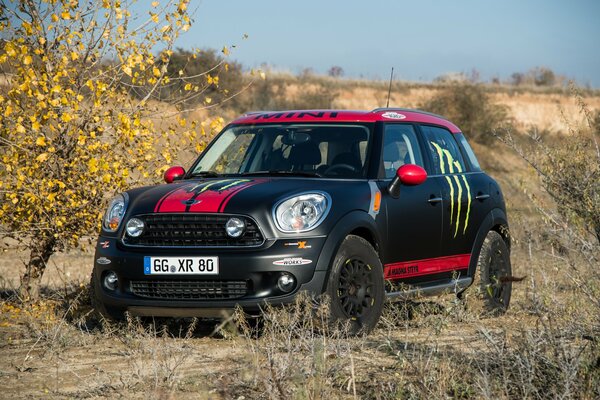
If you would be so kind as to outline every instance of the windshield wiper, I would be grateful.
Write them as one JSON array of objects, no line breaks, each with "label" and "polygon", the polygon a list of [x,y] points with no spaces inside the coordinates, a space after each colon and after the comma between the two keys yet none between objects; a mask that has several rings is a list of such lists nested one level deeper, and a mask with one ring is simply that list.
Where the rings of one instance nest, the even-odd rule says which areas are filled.
[{"label": "windshield wiper", "polygon": [[292,176],[315,177],[322,177],[322,175],[316,172],[306,171],[298,171],[276,170],[270,170],[266,171],[262,171],[244,172],[238,174],[243,176],[262,175],[285,176]]},{"label": "windshield wiper", "polygon": [[220,176],[220,174],[214,171],[197,171],[199,172],[194,172],[189,175],[189,177],[216,177]]}]

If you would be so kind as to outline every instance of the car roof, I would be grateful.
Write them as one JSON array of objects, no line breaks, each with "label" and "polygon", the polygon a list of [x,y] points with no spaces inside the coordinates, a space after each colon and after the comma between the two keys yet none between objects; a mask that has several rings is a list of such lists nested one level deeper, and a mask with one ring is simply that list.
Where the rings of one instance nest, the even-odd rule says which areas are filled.
[{"label": "car roof", "polygon": [[443,117],[438,115],[415,109],[397,108],[378,108],[370,111],[334,110],[325,109],[319,110],[297,110],[275,111],[260,111],[247,113],[233,121],[232,124],[241,124],[245,125],[250,124],[275,123],[322,122],[375,122],[379,121],[394,122],[410,122],[432,124],[442,126],[454,133],[460,133],[460,129],[455,125]]}]

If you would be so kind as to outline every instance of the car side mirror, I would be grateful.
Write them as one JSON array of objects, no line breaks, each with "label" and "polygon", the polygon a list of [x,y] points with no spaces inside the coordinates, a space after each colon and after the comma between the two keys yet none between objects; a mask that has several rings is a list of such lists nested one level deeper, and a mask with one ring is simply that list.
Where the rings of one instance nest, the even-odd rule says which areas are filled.
[{"label": "car side mirror", "polygon": [[180,166],[173,166],[166,170],[164,174],[164,178],[165,182],[169,184],[176,180],[178,180],[182,178],[185,174],[186,173],[184,168]]},{"label": "car side mirror", "polygon": [[417,165],[413,164],[405,164],[398,168],[396,172],[396,176],[392,180],[388,187],[389,192],[392,197],[395,198],[399,197],[400,193],[400,189],[401,185],[414,186],[422,184],[427,178],[427,172],[421,167]]}]

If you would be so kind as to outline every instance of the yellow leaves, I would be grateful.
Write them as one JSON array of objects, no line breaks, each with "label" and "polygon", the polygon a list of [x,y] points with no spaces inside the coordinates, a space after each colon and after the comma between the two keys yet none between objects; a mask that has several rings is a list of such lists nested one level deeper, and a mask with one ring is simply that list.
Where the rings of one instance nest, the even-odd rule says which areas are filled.
[{"label": "yellow leaves", "polygon": [[226,56],[229,55],[230,51],[229,50],[225,45],[222,49],[222,53]]},{"label": "yellow leaves", "polygon": [[33,33],[32,26],[31,24],[23,20],[22,25],[21,25],[27,35],[31,35]]},{"label": "yellow leaves", "polygon": [[206,104],[210,104],[212,101],[213,100],[209,97],[207,97],[206,96],[205,101]]},{"label": "yellow leaves", "polygon": [[55,23],[59,21],[59,17],[55,14],[53,13],[51,16],[52,23],[53,22]]},{"label": "yellow leaves", "polygon": [[4,50],[9,57],[15,57],[17,56],[17,52],[16,49],[11,41],[7,41],[9,42],[6,42]]},{"label": "yellow leaves", "polygon": [[155,67],[153,67],[153,75],[158,78],[159,77],[161,76],[161,72],[159,68]]},{"label": "yellow leaves", "polygon": [[26,131],[25,127],[20,123],[17,123],[15,129],[17,133],[24,134]]},{"label": "yellow leaves", "polygon": [[93,174],[94,173],[95,173],[99,170],[98,166],[98,162],[95,158],[91,158],[88,162],[87,164],[89,172]]},{"label": "yellow leaves", "polygon": [[192,85],[191,83],[187,83],[184,87],[184,90],[189,91],[192,89]]},{"label": "yellow leaves", "polygon": [[41,136],[37,138],[36,143],[37,146],[44,147],[47,145],[46,140],[44,136]]},{"label": "yellow leaves", "polygon": [[67,11],[63,11],[61,14],[61,18],[64,20],[70,20],[71,18],[71,16],[69,12]]},{"label": "yellow leaves", "polygon": [[155,8],[159,6],[159,2],[157,1],[153,1],[151,4],[151,6]]},{"label": "yellow leaves", "polygon": [[32,62],[32,57],[29,55],[27,55],[23,57],[23,64],[26,65],[30,65]]},{"label": "yellow leaves", "polygon": [[150,12],[149,14],[150,14],[151,19],[154,23],[158,23],[159,21],[158,14]]},{"label": "yellow leaves", "polygon": [[66,112],[61,115],[61,120],[66,123],[69,123],[72,119],[73,121],[73,117],[70,113]]},{"label": "yellow leaves", "polygon": [[40,162],[41,163],[45,162],[48,159],[49,155],[48,153],[43,153],[36,157],[36,161]]},{"label": "yellow leaves", "polygon": [[8,117],[12,114],[13,110],[13,107],[9,104],[5,107],[4,116],[4,117]]},{"label": "yellow leaves", "polygon": [[79,54],[76,52],[74,51],[70,53],[71,59],[73,61],[77,61],[75,60],[79,59]]},{"label": "yellow leaves", "polygon": [[172,30],[172,26],[170,25],[165,25],[161,28],[160,32],[164,34],[170,32]]}]

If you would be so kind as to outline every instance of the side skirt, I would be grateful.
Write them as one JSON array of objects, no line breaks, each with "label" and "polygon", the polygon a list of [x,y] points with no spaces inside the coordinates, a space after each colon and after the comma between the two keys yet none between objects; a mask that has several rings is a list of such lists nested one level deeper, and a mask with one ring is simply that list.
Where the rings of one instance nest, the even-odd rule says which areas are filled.
[{"label": "side skirt", "polygon": [[441,283],[427,286],[409,287],[405,290],[390,292],[386,293],[387,298],[390,300],[406,300],[416,298],[421,296],[425,297],[451,293],[459,293],[472,284],[472,278],[468,277],[463,278],[455,279],[445,283]]}]

